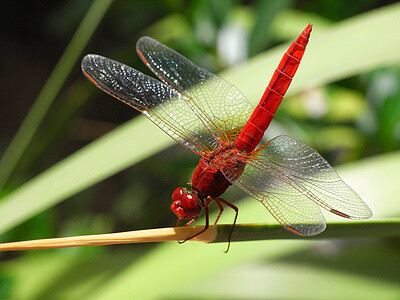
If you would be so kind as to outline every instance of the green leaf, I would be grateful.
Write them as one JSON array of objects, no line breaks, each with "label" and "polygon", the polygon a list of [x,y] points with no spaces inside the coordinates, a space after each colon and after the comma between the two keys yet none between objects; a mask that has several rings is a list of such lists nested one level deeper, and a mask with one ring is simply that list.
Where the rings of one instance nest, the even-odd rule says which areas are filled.
[{"label": "green leaf", "polygon": [[[266,262],[260,259],[249,263],[244,266],[238,266],[216,275],[205,279],[191,286],[190,290],[186,289],[177,293],[171,292],[170,298],[186,299],[194,295],[199,299],[229,299],[233,298],[246,299],[261,299],[265,298],[274,299],[370,299],[372,294],[374,299],[397,299],[400,292],[399,284],[377,278],[366,276],[362,274],[327,268],[321,268],[311,265],[307,265],[284,262]],[[372,261],[367,261],[378,270],[380,266]],[[219,287],[229,287],[227,290]]]},{"label": "green leaf", "polygon": [[208,277],[201,280],[188,289],[172,292],[171,298],[189,298],[195,296],[201,299],[208,298],[230,299],[228,298],[251,299],[275,298],[284,299],[367,299],[371,298],[382,299],[397,299],[400,292],[400,278],[397,274],[400,267],[400,261],[398,257],[398,249],[394,243],[390,243],[380,240],[359,243],[327,241],[316,243],[310,250],[296,253],[274,261],[268,261],[264,259],[258,259],[237,265],[217,273],[211,273]]},{"label": "green leaf", "polygon": [[250,57],[259,52],[265,49],[268,44],[271,40],[271,24],[276,16],[283,10],[287,8],[291,4],[291,0],[273,1],[268,1],[262,0],[257,2],[255,7],[256,9],[256,21],[254,25],[250,34],[249,43],[248,48]]},{"label": "green leaf", "polygon": [[172,141],[160,130],[142,118],[138,118],[120,127],[116,130],[79,151],[49,169],[4,198],[0,204],[0,232],[5,232],[29,218],[74,194],[126,168],[167,147]]},{"label": "green leaf", "polygon": [[111,4],[113,0],[96,0],[92,5],[83,19],[80,25],[41,91],[31,109],[22,124],[0,161],[0,189],[2,189],[7,182],[10,176],[33,137],[40,124],[74,66],[81,55],[81,53]]},{"label": "green leaf", "polygon": [[[70,255],[75,249],[62,249],[64,250],[45,253],[41,252],[25,257],[21,257],[17,260],[11,260],[3,264],[1,269],[3,277],[7,278],[11,278],[12,288],[8,293],[10,299],[58,299],[62,298],[67,299],[76,299],[80,298],[84,295],[90,293],[99,286],[103,285],[111,278],[128,264],[136,260],[135,256],[132,256],[132,251],[123,253],[120,251],[118,255],[110,254],[102,254],[95,258],[84,256]],[[137,257],[143,253],[135,251]]]},{"label": "green leaf", "polygon": [[[400,37],[392,30],[400,25],[400,4],[395,4],[363,14],[336,24],[325,30],[321,30],[317,27],[313,28],[308,46],[298,71],[288,91],[289,95],[314,87],[320,86],[380,67],[398,64],[400,60],[400,52],[395,50],[400,48]],[[258,56],[243,65],[231,68],[221,74],[226,79],[236,85],[253,103],[257,103],[265,88],[272,73],[288,45],[286,44]],[[299,24],[299,32],[308,24],[308,20],[304,20],[304,24]]]}]

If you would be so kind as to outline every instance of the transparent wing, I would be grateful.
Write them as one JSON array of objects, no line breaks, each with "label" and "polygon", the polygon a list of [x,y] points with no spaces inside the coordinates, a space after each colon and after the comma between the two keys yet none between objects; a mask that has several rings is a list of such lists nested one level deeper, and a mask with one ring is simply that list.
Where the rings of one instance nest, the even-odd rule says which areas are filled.
[{"label": "transparent wing", "polygon": [[267,143],[266,146],[261,148],[257,157],[255,163],[268,169],[272,168],[285,176],[302,188],[302,192],[307,192],[310,198],[324,208],[339,215],[353,219],[366,219],[372,217],[372,212],[359,196],[345,183],[341,179],[335,171],[324,158],[319,155],[317,151],[306,145],[288,136],[278,136]]},{"label": "transparent wing", "polygon": [[286,229],[291,231],[296,234],[300,235],[309,236],[318,234],[324,231],[326,227],[326,223],[320,209],[316,203],[311,200],[303,192],[300,187],[297,186],[277,170],[267,167],[257,160],[248,159],[245,169],[241,176],[237,178],[237,173],[225,167],[221,170],[228,180],[262,203],[277,221]]},{"label": "transparent wing", "polygon": [[185,95],[189,106],[195,113],[199,117],[198,122],[202,122],[209,130],[212,136],[220,142],[231,141],[235,141],[254,109],[250,103],[236,87],[212,73],[199,67],[178,53],[155,40],[148,37],[142,37],[137,43],[137,51],[142,60],[151,70],[156,75],[166,84],[172,87]]},{"label": "transparent wing", "polygon": [[199,154],[209,150],[212,146],[210,143],[212,137],[206,127],[198,121],[198,117],[187,105],[187,97],[176,90],[154,78],[148,76],[128,66],[104,57],[97,55],[87,55],[82,62],[82,69],[87,78],[93,82],[97,87],[126,104],[127,104],[141,112],[171,137],[184,146]]},{"label": "transparent wing", "polygon": [[[354,191],[343,182],[331,166],[312,148],[288,136],[278,136],[259,148],[254,155],[247,158],[244,172],[239,178],[235,178],[234,172],[223,170],[226,177],[232,182],[263,203],[279,222],[285,227],[291,227],[305,235],[316,234],[324,230],[323,217],[315,203],[328,210],[343,217],[355,219],[365,219],[372,216],[372,212]],[[311,225],[306,226],[307,222]]]}]

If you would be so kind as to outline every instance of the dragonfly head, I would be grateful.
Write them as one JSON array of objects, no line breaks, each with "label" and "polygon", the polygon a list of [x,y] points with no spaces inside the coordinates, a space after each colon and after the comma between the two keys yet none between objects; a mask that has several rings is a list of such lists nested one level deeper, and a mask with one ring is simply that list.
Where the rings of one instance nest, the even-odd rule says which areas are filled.
[{"label": "dragonfly head", "polygon": [[188,192],[183,188],[181,187],[176,189],[173,193],[172,198],[173,202],[171,206],[172,211],[176,214],[177,217],[184,219],[190,219],[197,216],[201,214],[203,208],[203,204],[201,200],[192,192]]}]

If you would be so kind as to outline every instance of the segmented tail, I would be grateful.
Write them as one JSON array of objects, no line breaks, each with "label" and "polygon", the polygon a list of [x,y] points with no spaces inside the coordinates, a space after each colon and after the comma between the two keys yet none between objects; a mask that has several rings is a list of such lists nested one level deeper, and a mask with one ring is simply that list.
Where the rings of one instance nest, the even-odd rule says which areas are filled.
[{"label": "segmented tail", "polygon": [[272,78],[261,99],[258,105],[242,130],[236,141],[236,148],[243,150],[249,153],[254,150],[259,143],[265,131],[268,127],[272,119],[296,72],[307,46],[312,28],[310,23],[292,44],[282,58],[279,65],[275,71]]}]

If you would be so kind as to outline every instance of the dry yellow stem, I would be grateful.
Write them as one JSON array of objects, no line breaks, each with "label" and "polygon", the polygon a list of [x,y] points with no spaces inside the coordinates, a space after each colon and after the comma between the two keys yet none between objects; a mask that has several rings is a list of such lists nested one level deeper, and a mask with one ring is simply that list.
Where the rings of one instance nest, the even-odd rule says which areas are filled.
[{"label": "dry yellow stem", "polygon": [[[30,250],[41,249],[59,248],[103,245],[124,244],[137,243],[158,242],[184,240],[189,237],[202,230],[205,226],[190,226],[186,227],[162,228],[115,233],[91,235],[44,239],[6,243],[0,244],[0,251]],[[207,231],[191,240],[205,242],[210,242],[214,241],[217,235],[217,226],[213,225]]]}]

